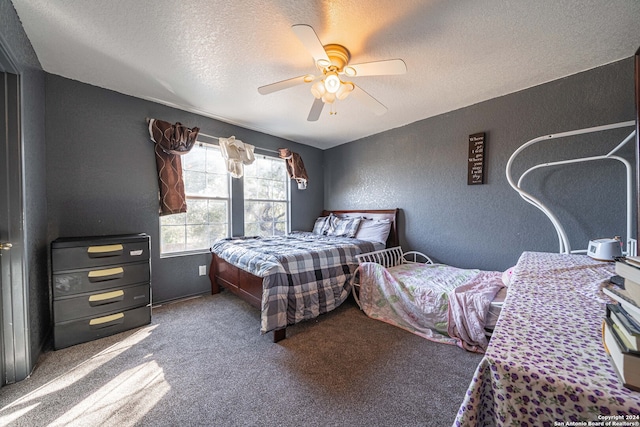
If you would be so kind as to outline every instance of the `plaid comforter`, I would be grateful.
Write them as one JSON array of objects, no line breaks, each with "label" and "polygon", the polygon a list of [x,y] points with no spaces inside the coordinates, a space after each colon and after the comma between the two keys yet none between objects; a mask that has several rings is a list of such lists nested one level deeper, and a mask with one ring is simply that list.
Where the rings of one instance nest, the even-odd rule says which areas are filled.
[{"label": "plaid comforter", "polygon": [[211,251],[224,260],[252,274],[263,278],[263,290],[261,320],[261,332],[264,333],[316,317],[321,314],[333,310],[346,300],[351,289],[351,279],[358,265],[354,255],[375,250],[372,243],[351,238],[326,236],[305,232],[298,232],[284,236],[231,238],[219,240],[213,244]]}]

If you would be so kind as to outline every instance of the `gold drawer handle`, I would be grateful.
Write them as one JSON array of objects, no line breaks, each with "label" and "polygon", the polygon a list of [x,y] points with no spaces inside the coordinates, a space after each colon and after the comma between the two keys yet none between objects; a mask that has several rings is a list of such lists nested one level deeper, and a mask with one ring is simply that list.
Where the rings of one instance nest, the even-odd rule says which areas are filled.
[{"label": "gold drawer handle", "polygon": [[106,323],[110,322],[124,318],[124,313],[118,313],[112,315],[106,316],[99,318],[95,318],[90,320],[90,326],[92,326]]},{"label": "gold drawer handle", "polygon": [[114,245],[91,246],[87,248],[87,252],[90,258],[91,257],[112,256],[121,254],[124,248],[122,244],[112,244]]},{"label": "gold drawer handle", "polygon": [[119,291],[115,291],[99,294],[89,296],[89,302],[94,302],[107,300],[124,296],[124,291],[122,290],[117,290]]},{"label": "gold drawer handle", "polygon": [[120,276],[124,273],[124,269],[121,267],[112,268],[100,270],[93,270],[88,272],[88,278],[93,279],[104,278],[110,276],[115,276],[119,275]]}]

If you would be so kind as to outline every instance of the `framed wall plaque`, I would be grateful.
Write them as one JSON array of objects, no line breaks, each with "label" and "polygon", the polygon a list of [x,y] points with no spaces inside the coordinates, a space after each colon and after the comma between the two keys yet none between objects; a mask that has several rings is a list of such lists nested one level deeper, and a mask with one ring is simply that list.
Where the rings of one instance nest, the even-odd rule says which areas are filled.
[{"label": "framed wall plaque", "polygon": [[485,132],[469,135],[468,168],[468,185],[484,184],[485,182],[484,158],[485,154]]}]

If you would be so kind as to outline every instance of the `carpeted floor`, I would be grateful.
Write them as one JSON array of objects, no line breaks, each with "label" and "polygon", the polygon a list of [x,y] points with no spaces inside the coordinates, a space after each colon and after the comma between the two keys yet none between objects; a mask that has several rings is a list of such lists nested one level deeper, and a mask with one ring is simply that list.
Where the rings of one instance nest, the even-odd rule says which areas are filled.
[{"label": "carpeted floor", "polygon": [[44,352],[31,378],[0,389],[0,425],[27,426],[372,426],[451,426],[481,356],[450,345],[434,343],[384,323],[367,318],[350,300],[333,312],[288,328],[286,340],[273,344],[272,334],[260,335],[260,313],[227,292],[153,308],[152,324],[142,328],[61,350]]}]

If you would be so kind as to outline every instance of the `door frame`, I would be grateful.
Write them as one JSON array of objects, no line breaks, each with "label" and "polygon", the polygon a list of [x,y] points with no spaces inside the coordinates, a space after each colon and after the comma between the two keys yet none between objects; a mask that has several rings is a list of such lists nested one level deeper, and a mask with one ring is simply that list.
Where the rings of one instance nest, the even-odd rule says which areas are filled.
[{"label": "door frame", "polygon": [[0,100],[6,107],[4,117],[0,118],[7,124],[7,132],[0,134],[0,149],[5,150],[6,155],[5,164],[0,165],[7,185],[5,189],[7,200],[0,200],[0,207],[6,202],[2,216],[4,224],[0,224],[0,240],[12,243],[13,247],[7,251],[3,251],[1,262],[2,268],[2,279],[0,283],[0,337],[2,344],[0,359],[0,387],[26,378],[31,370],[31,360],[28,308],[29,304],[28,286],[26,286],[25,257],[24,201],[23,187],[24,177],[22,129],[22,87],[21,70],[3,38],[0,34],[0,71],[2,83],[5,87],[5,97]]}]

